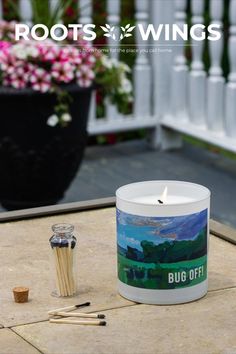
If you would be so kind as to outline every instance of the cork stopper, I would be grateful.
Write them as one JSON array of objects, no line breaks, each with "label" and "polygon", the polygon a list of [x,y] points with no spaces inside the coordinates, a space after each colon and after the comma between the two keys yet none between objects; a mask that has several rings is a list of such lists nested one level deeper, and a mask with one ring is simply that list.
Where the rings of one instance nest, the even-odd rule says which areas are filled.
[{"label": "cork stopper", "polygon": [[13,289],[14,299],[16,303],[23,303],[28,302],[28,300],[29,288],[23,287],[16,287],[14,288]]}]

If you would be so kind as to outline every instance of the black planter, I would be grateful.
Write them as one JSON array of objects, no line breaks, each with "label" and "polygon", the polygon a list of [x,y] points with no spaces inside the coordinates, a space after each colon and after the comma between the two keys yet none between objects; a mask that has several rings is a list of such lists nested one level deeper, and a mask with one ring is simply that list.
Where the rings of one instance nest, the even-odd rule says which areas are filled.
[{"label": "black planter", "polygon": [[90,100],[92,88],[82,89],[75,85],[68,85],[67,89],[73,98],[70,109],[72,120],[67,127],[48,127],[47,122],[48,117],[53,114],[53,108],[56,102],[55,94],[41,94],[30,89],[20,90],[0,88],[0,203],[9,210],[26,208],[54,204],[63,197],[63,194],[75,176],[81,162],[86,144],[87,136],[86,130]]}]

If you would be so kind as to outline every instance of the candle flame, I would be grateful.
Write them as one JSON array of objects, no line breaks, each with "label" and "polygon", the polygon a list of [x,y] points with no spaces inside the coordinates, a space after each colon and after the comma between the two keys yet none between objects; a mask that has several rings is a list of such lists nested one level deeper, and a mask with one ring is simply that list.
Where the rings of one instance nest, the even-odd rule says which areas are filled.
[{"label": "candle flame", "polygon": [[168,189],[168,187],[166,186],[161,197],[162,202],[165,204],[167,199]]}]

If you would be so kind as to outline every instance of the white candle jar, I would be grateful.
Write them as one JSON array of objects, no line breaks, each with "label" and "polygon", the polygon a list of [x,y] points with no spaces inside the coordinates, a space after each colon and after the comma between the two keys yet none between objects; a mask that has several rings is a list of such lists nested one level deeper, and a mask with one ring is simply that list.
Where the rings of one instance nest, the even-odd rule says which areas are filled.
[{"label": "white candle jar", "polygon": [[[135,302],[151,304],[175,304],[189,302],[202,297],[207,293],[208,285],[207,262],[209,229],[210,191],[201,185],[178,181],[149,181],[130,184],[118,189],[116,193],[117,201],[117,228],[118,272],[118,291],[124,297]],[[167,194],[164,202],[162,195],[166,188]]]}]

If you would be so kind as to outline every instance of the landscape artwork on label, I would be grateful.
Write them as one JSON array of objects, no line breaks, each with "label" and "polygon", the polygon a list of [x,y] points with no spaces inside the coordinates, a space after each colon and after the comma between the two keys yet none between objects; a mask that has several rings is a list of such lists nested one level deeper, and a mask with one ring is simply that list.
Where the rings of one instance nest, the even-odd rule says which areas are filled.
[{"label": "landscape artwork on label", "polygon": [[118,277],[120,281],[128,285],[140,288],[151,289],[175,289],[193,286],[203,282],[207,277],[207,255],[208,213],[207,209],[200,212],[188,215],[172,217],[149,217],[133,215],[123,212],[117,209],[118,265]]}]

